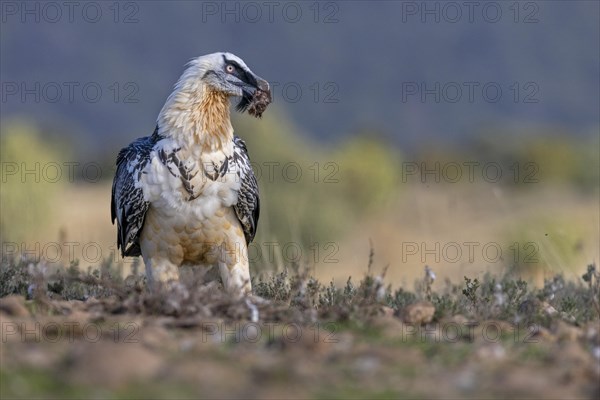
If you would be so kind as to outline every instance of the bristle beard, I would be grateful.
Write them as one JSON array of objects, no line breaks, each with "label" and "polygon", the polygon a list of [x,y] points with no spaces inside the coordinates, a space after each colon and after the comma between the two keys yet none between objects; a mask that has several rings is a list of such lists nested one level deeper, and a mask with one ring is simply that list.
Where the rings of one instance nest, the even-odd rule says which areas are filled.
[{"label": "bristle beard", "polygon": [[251,101],[251,98],[244,95],[238,104],[237,103],[236,109],[237,111],[242,112],[246,111],[250,105]]}]

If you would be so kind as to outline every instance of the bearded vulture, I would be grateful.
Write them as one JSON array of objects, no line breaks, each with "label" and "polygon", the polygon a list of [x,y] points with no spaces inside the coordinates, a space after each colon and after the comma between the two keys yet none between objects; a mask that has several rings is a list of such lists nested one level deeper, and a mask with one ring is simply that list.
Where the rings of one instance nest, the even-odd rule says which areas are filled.
[{"label": "bearded vulture", "polygon": [[234,135],[230,119],[230,97],[239,97],[238,110],[260,116],[272,98],[268,82],[255,75],[238,56],[228,53],[215,53],[193,59],[178,81],[159,114],[153,135],[137,139],[118,153],[117,168],[113,183],[111,211],[113,224],[117,221],[118,246],[123,256],[143,256],[147,278],[151,286],[156,282],[167,282],[179,279],[179,267],[183,265],[211,267],[217,265],[226,291],[247,293],[251,291],[247,246],[255,236],[259,214],[259,196],[257,182],[251,167],[246,146],[243,140]]}]

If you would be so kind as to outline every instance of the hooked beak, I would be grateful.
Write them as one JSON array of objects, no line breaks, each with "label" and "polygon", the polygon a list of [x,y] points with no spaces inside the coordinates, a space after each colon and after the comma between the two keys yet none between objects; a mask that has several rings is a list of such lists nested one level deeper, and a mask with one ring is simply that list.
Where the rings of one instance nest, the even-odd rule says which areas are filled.
[{"label": "hooked beak", "polygon": [[242,88],[242,97],[236,108],[238,111],[243,112],[247,109],[255,95],[259,91],[264,93],[270,102],[271,100],[271,89],[269,83],[265,80],[253,74],[251,74],[249,82],[245,84]]},{"label": "hooked beak", "polygon": [[271,92],[269,83],[265,80],[261,78],[257,77],[256,78],[257,84],[257,88],[262,91],[268,93],[269,97],[271,96]]}]

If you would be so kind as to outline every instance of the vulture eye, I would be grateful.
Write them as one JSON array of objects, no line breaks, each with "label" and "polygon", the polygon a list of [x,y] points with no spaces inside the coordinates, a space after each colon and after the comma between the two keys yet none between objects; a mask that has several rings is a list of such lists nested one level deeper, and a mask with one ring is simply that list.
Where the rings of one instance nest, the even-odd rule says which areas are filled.
[{"label": "vulture eye", "polygon": [[226,68],[226,72],[231,73],[233,73],[235,71],[235,67],[231,64],[227,64],[225,70]]}]

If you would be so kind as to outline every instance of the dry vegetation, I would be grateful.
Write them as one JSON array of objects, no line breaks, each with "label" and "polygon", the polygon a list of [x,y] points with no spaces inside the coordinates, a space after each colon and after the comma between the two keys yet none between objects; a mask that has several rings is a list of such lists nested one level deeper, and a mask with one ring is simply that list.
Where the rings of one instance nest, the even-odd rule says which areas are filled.
[{"label": "dry vegetation", "polygon": [[224,294],[218,283],[190,270],[182,283],[149,292],[140,276],[131,275],[124,279],[111,263],[85,273],[75,266],[57,274],[50,274],[40,266],[6,259],[0,269],[0,315],[2,319],[1,366],[2,398],[94,397],[99,398],[234,398],[265,397],[280,398],[421,398],[442,397],[503,398],[509,396],[542,398],[596,398],[599,390],[600,366],[600,274],[592,264],[578,281],[568,281],[558,274],[538,290],[508,271],[503,277],[488,275],[481,280],[465,277],[461,284],[435,282],[429,274],[415,282],[413,290],[395,289],[385,283],[385,274],[367,273],[359,283],[350,278],[342,287],[319,282],[302,269],[291,269],[255,280],[252,298],[235,298]]}]

